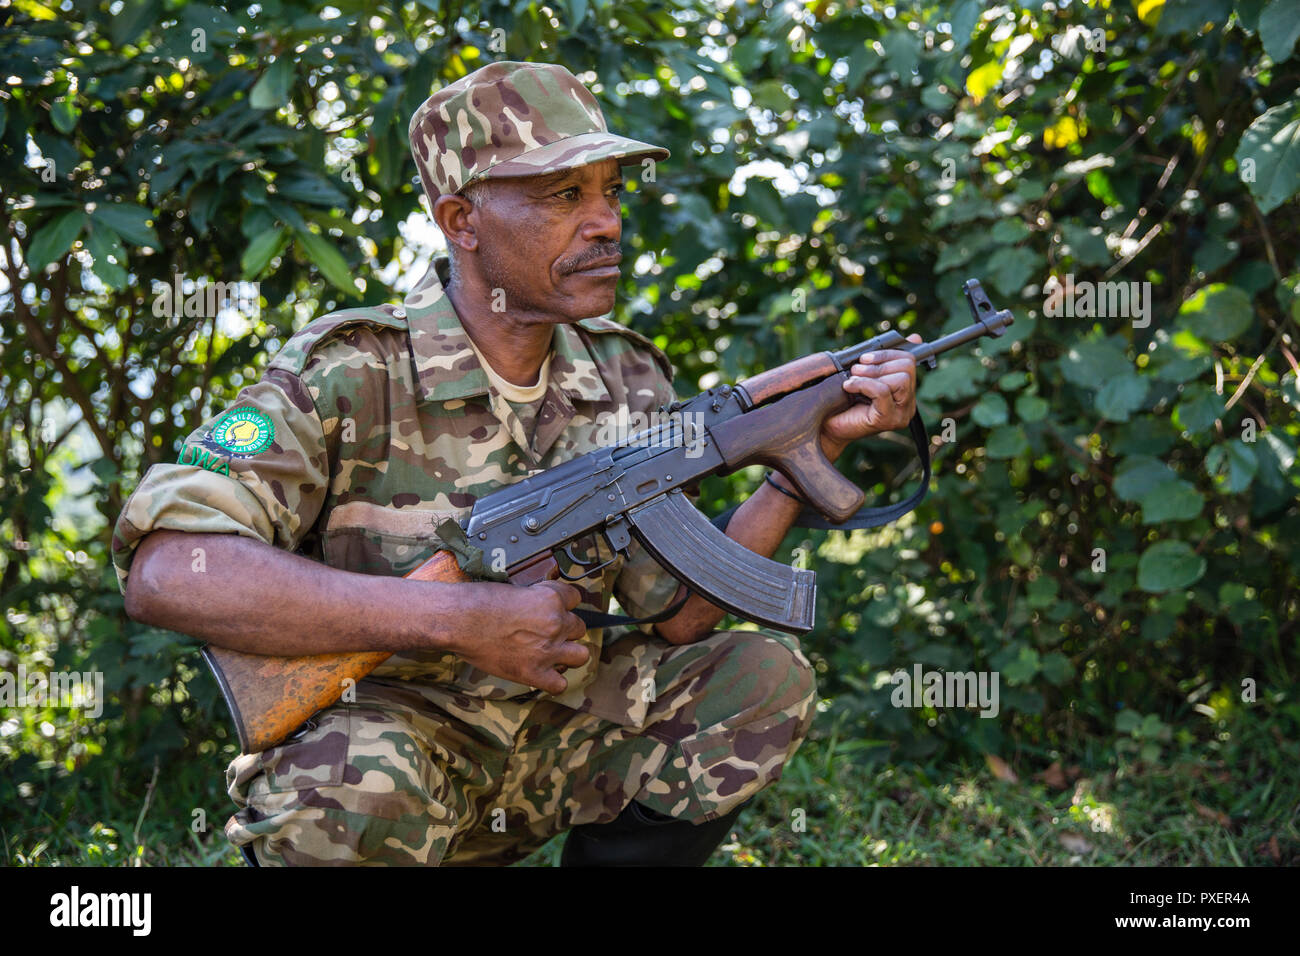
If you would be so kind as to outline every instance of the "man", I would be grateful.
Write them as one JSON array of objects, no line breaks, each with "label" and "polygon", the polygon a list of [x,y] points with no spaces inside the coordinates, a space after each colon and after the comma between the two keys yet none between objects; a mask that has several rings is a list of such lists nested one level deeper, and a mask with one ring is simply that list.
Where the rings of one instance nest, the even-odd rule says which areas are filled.
[{"label": "man", "polygon": [[[228,410],[190,436],[178,464],[154,466],[128,501],[115,530],[114,553],[130,616],[238,650],[279,655],[383,649],[394,656],[355,688],[355,699],[324,709],[283,745],[235,759],[226,777],[239,811],[227,824],[226,835],[262,865],[378,863],[472,865],[520,860],[555,834],[570,829],[562,861],[574,865],[703,864],[751,796],[777,777],[808,729],[815,699],[812,672],[794,639],[772,632],[712,632],[724,613],[693,595],[675,616],[652,627],[588,631],[571,611],[579,605],[603,611],[613,593],[627,612],[643,617],[669,604],[679,586],[639,548],[578,584],[429,583],[401,579],[441,545],[433,530],[447,516],[462,519],[482,495],[594,448],[608,415],[651,412],[674,399],[671,364],[648,340],[601,317],[613,309],[620,256],[620,165],[667,158],[666,150],[609,133],[596,101],[573,75],[556,65],[499,62],[432,95],[411,120],[412,146],[431,208],[450,250],[398,307],[357,308],[317,319],[298,333]],[[867,355],[845,388],[872,400],[830,419],[820,439],[831,458],[856,438],[905,425],[913,413],[915,362],[904,352]],[[741,506],[726,529],[733,540],[770,557],[800,508],[778,476]]]}]

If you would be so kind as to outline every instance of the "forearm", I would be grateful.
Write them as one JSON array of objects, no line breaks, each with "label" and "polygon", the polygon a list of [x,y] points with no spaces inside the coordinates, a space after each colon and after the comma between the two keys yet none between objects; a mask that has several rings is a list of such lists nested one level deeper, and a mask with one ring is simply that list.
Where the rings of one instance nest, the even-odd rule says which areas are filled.
[{"label": "forearm", "polygon": [[[802,508],[801,504],[764,481],[750,498],[739,507],[728,523],[725,533],[733,540],[759,555],[770,558],[785,538]],[[696,594],[691,594],[680,612],[655,627],[658,635],[675,644],[691,643],[704,637],[712,631],[727,612]],[[828,459],[834,463],[845,446],[822,437],[822,448]],[[783,476],[777,475],[772,479],[789,490],[794,491]],[[679,600],[685,589],[680,587],[673,600]]]},{"label": "forearm", "polygon": [[[132,618],[238,651],[283,656],[345,651],[434,649],[449,643],[453,633],[478,611],[466,584],[412,581],[397,577],[363,575],[336,569],[238,535],[155,531],[141,541],[127,582],[126,611]],[[194,568],[194,548],[203,549],[202,571]]]}]

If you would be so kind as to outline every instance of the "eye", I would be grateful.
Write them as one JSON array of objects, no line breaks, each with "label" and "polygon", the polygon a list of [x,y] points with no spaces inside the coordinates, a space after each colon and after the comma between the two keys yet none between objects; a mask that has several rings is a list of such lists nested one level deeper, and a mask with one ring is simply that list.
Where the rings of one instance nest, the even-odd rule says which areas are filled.
[{"label": "eye", "polygon": [[575,200],[579,198],[580,190],[578,186],[571,186],[554,194],[556,197]]}]

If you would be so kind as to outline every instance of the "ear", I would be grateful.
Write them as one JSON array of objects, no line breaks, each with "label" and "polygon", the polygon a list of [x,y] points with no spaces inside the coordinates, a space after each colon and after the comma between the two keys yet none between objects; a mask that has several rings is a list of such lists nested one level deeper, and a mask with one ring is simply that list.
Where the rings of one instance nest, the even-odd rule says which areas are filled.
[{"label": "ear", "polygon": [[448,242],[467,252],[475,251],[477,247],[476,219],[475,208],[469,200],[457,194],[445,194],[438,197],[433,206],[433,218]]}]

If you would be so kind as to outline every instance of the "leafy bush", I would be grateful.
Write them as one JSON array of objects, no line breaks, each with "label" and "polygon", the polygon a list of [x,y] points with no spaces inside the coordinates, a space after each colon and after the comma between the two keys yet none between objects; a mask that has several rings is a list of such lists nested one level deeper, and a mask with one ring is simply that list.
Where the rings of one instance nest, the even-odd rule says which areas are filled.
[{"label": "leafy bush", "polygon": [[[273,3],[242,7],[140,0],[53,5],[21,0],[0,43],[4,269],[0,428],[4,664],[104,670],[113,703],[98,723],[58,713],[6,715],[0,733],[7,814],[36,804],[31,781],[91,766],[78,780],[146,779],[152,758],[222,760],[233,751],[220,705],[190,641],[126,619],[107,557],[111,523],[146,466],[175,458],[182,437],[254,378],[294,328],[334,307],[391,300],[424,254],[405,121],[432,89],[496,58],[560,61],[593,83],[615,129],[673,150],[652,178],[634,176],[626,201],[628,261],[619,318],[656,338],[676,362],[682,394],[893,327],[930,337],[968,322],[960,285],[973,275],[1017,318],[1011,331],[922,374],[921,410],[938,438],[933,496],[912,516],[878,533],[792,535],[818,553],[820,629],[808,640],[835,723],[866,755],[910,759],[1014,747],[1040,752],[1118,733],[1145,760],[1157,759],[1174,726],[1212,733],[1211,716],[1242,707],[1244,679],[1262,701],[1282,701],[1297,661],[1296,357],[1300,72],[1289,0],[1147,0],[1094,4],[752,3],[628,0],[462,4],[439,16],[427,4]],[[1001,714],[892,708],[888,673],[910,665],[1000,672]],[[240,319],[157,314],[155,287],[186,280],[259,281],[264,308]],[[842,468],[882,496],[912,477],[909,447],[878,438],[850,451]],[[1085,283],[1122,282],[1144,302],[1101,299],[1107,314],[1082,315]],[[754,473],[707,484],[704,502],[715,511],[756,486]]]}]

